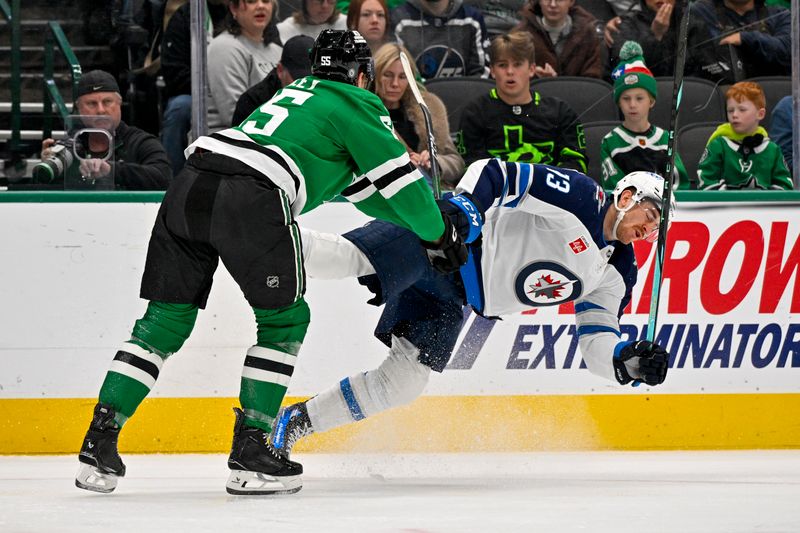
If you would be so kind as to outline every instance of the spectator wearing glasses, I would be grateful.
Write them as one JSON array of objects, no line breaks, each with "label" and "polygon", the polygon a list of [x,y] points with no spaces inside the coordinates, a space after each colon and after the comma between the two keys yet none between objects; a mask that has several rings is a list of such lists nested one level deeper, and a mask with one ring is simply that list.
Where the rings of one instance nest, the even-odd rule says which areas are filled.
[{"label": "spectator wearing glasses", "polygon": [[291,38],[297,35],[306,35],[314,39],[325,29],[346,30],[346,19],[337,8],[335,0],[302,0],[301,10],[295,12],[277,25],[281,40],[285,43]]},{"label": "spectator wearing glasses", "polygon": [[602,68],[599,44],[596,32],[597,20],[586,10],[575,4],[575,0],[532,0],[522,8],[522,21],[517,28],[532,33],[537,57],[535,72],[536,77],[579,76],[598,78],[602,77]]}]

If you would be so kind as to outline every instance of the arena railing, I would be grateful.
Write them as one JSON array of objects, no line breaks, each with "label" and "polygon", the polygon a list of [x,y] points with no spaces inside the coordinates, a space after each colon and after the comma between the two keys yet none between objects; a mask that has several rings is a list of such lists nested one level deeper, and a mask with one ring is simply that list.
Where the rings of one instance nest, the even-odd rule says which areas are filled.
[{"label": "arena railing", "polygon": [[0,0],[0,14],[10,25],[11,70],[10,75],[11,111],[11,134],[8,147],[11,158],[9,162],[11,166],[18,167],[26,165],[21,153],[21,53],[20,0],[12,0],[10,6],[6,0]]},{"label": "arena railing", "polygon": [[56,48],[61,52],[69,65],[70,70],[72,95],[75,96],[82,73],[80,64],[59,23],[51,20],[48,24],[45,41],[45,51],[43,80],[44,84],[43,93],[43,139],[52,136],[52,122],[53,104],[57,107],[59,115],[63,119],[69,115],[69,111],[59,91],[54,78],[54,62]]}]

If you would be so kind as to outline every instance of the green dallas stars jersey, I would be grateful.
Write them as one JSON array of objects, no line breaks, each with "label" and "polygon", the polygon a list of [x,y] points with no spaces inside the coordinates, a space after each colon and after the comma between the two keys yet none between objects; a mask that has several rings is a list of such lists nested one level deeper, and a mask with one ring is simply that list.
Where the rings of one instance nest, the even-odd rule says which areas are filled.
[{"label": "green dallas stars jersey", "polygon": [[387,220],[412,230],[424,240],[435,241],[444,231],[443,221],[429,187],[420,173],[410,161],[403,145],[394,135],[388,112],[375,94],[348,84],[308,76],[297,80],[282,89],[247,118],[240,126],[199,138],[187,149],[188,154],[200,148],[234,158],[261,172],[286,193],[295,216],[311,210],[340,193],[367,215]]},{"label": "green dallas stars jersey", "polygon": [[[600,153],[602,174],[602,186],[607,189],[614,189],[618,181],[627,174],[636,171],[645,171],[654,172],[661,175],[666,167],[669,132],[652,124],[648,132],[636,133],[620,125],[611,130],[602,140]],[[673,171],[673,182],[678,190],[690,189],[690,181],[680,156],[676,152]]]}]

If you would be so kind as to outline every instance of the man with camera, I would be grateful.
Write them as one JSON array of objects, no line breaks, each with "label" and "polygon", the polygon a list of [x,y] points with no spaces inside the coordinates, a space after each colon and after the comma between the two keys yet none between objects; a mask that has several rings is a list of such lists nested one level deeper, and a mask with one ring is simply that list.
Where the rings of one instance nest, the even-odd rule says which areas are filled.
[{"label": "man with camera", "polygon": [[[77,164],[81,179],[88,183],[96,183],[98,188],[112,188],[130,190],[165,190],[173,177],[165,150],[156,137],[138,128],[125,124],[121,119],[122,98],[116,81],[112,75],[102,70],[94,70],[83,75],[78,86],[75,104],[76,115],[82,115],[86,133],[80,135],[81,152],[77,163],[70,155],[62,156],[58,154],[69,150],[58,149],[56,145],[66,146],[71,151],[74,143],[58,141],[49,138],[42,141],[42,165],[52,170],[34,171],[34,180],[40,182],[50,182],[63,179],[66,168]],[[86,116],[107,116],[109,133],[114,135],[106,135],[98,124],[86,124]],[[114,181],[105,187],[101,184],[104,179]],[[109,145],[113,136],[113,147]],[[105,156],[113,153],[113,157]]]}]

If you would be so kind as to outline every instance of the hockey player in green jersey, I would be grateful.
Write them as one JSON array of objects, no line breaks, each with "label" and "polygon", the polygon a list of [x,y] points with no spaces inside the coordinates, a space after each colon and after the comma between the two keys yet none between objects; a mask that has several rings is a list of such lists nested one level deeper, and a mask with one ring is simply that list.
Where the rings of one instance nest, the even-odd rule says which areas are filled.
[{"label": "hockey player in green jersey", "polygon": [[441,214],[423,177],[410,161],[402,143],[394,136],[389,115],[377,96],[365,89],[374,76],[371,54],[365,40],[356,31],[326,30],[317,38],[312,52],[312,76],[299,79],[281,90],[239,126],[197,139],[187,150],[188,162],[167,191],[156,219],[147,254],[140,295],[150,303],[143,317],[134,324],[131,338],[117,351],[100,391],[93,418],[79,454],[78,488],[111,493],[126,470],[117,450],[118,433],[154,385],[165,360],[180,349],[192,330],[199,308],[204,308],[220,258],[254,310],[258,341],[246,352],[231,451],[228,462],[231,472],[226,487],[231,494],[274,494],[300,491],[302,466],[276,454],[267,439],[289,382],[311,316],[304,298],[305,276],[299,230],[294,218],[340,193],[364,213],[404,226],[418,235],[434,267],[445,273],[457,269],[466,259],[466,250],[448,218]]}]

